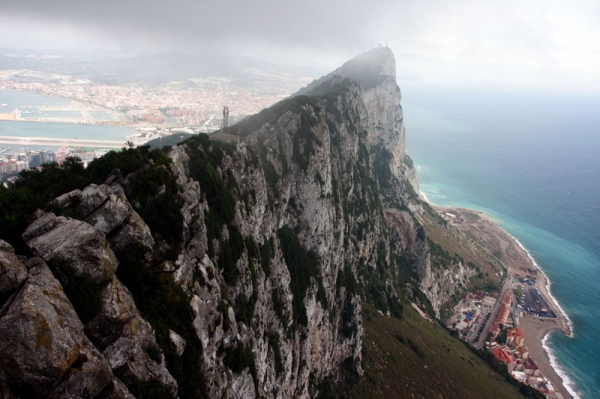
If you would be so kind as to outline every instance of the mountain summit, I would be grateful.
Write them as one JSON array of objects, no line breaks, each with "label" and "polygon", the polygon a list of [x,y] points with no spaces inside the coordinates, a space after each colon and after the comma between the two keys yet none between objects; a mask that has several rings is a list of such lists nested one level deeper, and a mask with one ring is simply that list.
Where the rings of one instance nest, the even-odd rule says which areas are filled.
[{"label": "mountain summit", "polygon": [[324,82],[337,75],[359,81],[365,90],[378,85],[387,78],[391,78],[395,83],[396,77],[396,64],[394,55],[392,51],[389,47],[377,47],[358,56],[348,61],[334,71],[309,84],[307,87],[299,91],[298,94],[303,94],[307,93]]}]

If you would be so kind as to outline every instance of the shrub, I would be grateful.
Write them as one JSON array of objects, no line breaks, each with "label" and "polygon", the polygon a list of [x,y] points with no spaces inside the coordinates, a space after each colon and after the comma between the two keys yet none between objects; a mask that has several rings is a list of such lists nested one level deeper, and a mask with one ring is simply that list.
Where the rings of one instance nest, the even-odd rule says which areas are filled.
[{"label": "shrub", "polygon": [[258,382],[255,359],[250,346],[246,347],[241,343],[239,343],[233,348],[229,348],[225,350],[225,356],[223,359],[223,364],[230,369],[233,373],[238,374],[247,368],[248,368],[253,379],[256,393]]},{"label": "shrub", "polygon": [[274,246],[273,239],[271,238],[265,241],[260,250],[261,262],[261,267],[267,278],[270,276],[270,268],[272,256],[274,255]]},{"label": "shrub", "polygon": [[239,295],[235,301],[236,309],[236,319],[239,321],[244,322],[247,326],[251,326],[251,324],[255,308],[256,299],[256,295],[254,292],[248,300],[243,295]]},{"label": "shrub", "polygon": [[[202,350],[202,345],[195,331],[193,323],[193,312],[191,308],[189,299],[181,288],[173,280],[171,275],[162,273],[154,268],[155,264],[160,264],[159,260],[151,264],[146,264],[144,260],[148,252],[143,246],[135,245],[128,248],[116,254],[120,263],[116,273],[118,278],[130,291],[143,318],[148,321],[155,331],[156,339],[165,356],[167,368],[173,377],[177,380],[179,388],[178,394],[179,398],[190,398],[207,397],[206,383],[202,370],[200,358]],[[169,329],[178,333],[186,342],[186,347],[182,357],[178,355],[175,348],[170,339]],[[191,372],[195,378],[189,377]]]},{"label": "shrub", "polygon": [[221,241],[221,250],[218,262],[218,266],[222,271],[226,283],[231,286],[235,284],[239,273],[236,264],[237,260],[241,257],[244,249],[244,241],[243,237],[239,231],[235,226],[229,226],[229,240]]},{"label": "shrub", "polygon": [[75,189],[82,189],[89,184],[97,181],[90,177],[79,158],[68,158],[60,165],[54,162],[42,165],[41,170],[35,169],[20,171],[18,180],[7,188],[0,184],[0,227],[0,238],[8,242],[18,251],[22,246],[21,234],[28,224],[28,218],[37,209],[45,209],[49,203],[59,196]]},{"label": "shrub", "polygon": [[[235,201],[232,194],[227,185],[219,175],[216,170],[219,166],[225,153],[222,148],[223,143],[211,142],[207,135],[202,134],[193,137],[185,141],[187,151],[190,156],[190,163],[189,165],[190,177],[198,181],[201,189],[205,194],[210,210],[207,216],[207,225],[209,238],[219,238],[223,224],[231,224],[235,215]],[[232,151],[231,147],[225,147],[226,151]]]},{"label": "shrub", "polygon": [[277,332],[269,333],[268,344],[272,349],[274,354],[275,366],[276,375],[279,376],[282,371],[283,371],[282,358],[279,345],[279,335]]},{"label": "shrub", "polygon": [[319,289],[322,293],[317,292],[317,297],[322,303],[325,309],[327,306],[323,288],[319,268],[319,259],[316,253],[307,251],[291,228],[288,226],[284,226],[277,231],[286,264],[290,273],[290,286],[293,296],[293,310],[295,322],[300,325],[307,325],[307,316],[304,301],[306,290],[311,286],[311,278],[315,278],[320,286]]}]

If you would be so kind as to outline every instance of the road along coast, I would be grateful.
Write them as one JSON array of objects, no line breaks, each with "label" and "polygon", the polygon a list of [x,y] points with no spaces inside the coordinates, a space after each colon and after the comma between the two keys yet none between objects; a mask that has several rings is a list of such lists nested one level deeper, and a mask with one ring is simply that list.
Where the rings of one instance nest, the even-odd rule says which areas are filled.
[{"label": "road along coast", "polygon": [[[554,385],[559,393],[565,398],[575,398],[580,397],[561,371],[553,367],[548,351],[544,348],[544,340],[550,332],[560,330],[566,335],[572,337],[572,325],[566,314],[550,293],[548,279],[528,252],[518,240],[497,225],[495,220],[480,211],[459,208],[441,207],[432,204],[435,210],[456,228],[468,235],[474,242],[484,248],[507,267],[509,283],[515,288],[518,284],[525,292],[533,291],[539,293],[541,305],[538,301],[538,308],[527,312],[527,303],[524,303],[525,310],[514,317],[524,336],[527,349],[541,371]],[[541,315],[539,310],[541,306],[547,306],[547,311]]]}]

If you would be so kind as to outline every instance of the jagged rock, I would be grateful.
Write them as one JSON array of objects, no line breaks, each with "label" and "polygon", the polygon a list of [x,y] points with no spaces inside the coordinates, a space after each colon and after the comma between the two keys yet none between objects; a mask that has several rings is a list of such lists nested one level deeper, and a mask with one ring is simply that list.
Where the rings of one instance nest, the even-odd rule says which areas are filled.
[{"label": "jagged rock", "polygon": [[107,388],[109,389],[114,377],[104,357],[98,352],[84,334],[82,341],[82,346],[77,360],[71,367],[58,385],[53,388],[48,397],[54,399],[80,397],[95,397],[99,395]]},{"label": "jagged rock", "polygon": [[138,244],[150,249],[154,246],[154,240],[149,228],[135,210],[132,210],[130,214],[121,225],[114,229],[114,230],[108,237],[112,247],[115,252],[121,251],[131,246]]},{"label": "jagged rock", "polygon": [[176,146],[170,151],[169,155],[172,160],[171,167],[174,173],[177,178],[177,183],[181,185],[187,184],[189,180],[187,176],[188,176],[188,167],[190,158],[184,146]]},{"label": "jagged rock", "polygon": [[118,369],[119,375],[124,378],[124,382],[126,385],[135,381],[156,381],[163,385],[169,393],[171,398],[177,398],[178,386],[175,380],[162,364],[153,361],[145,351],[130,341],[121,347],[127,347],[128,359],[118,367],[117,357],[112,354],[109,349],[107,354],[114,369]]},{"label": "jagged rock", "polygon": [[234,375],[228,397],[233,398],[240,398],[238,399],[251,398],[256,397],[255,389],[252,377],[247,370],[238,375]]},{"label": "jagged rock", "polygon": [[54,226],[56,222],[56,216],[52,213],[45,212],[38,209],[34,215],[35,221],[30,224],[22,236],[23,241],[27,242],[44,234],[51,230]]},{"label": "jagged rock", "polygon": [[79,207],[87,222],[105,234],[111,232],[114,228],[118,226],[132,213],[132,209],[127,200],[123,188],[116,183],[111,186],[104,184],[99,186],[91,185],[85,188],[81,193],[81,200]]},{"label": "jagged rock", "polygon": [[169,336],[171,341],[175,347],[176,351],[179,356],[183,355],[186,345],[186,341],[178,334],[172,330],[169,330]]},{"label": "jagged rock", "polygon": [[91,396],[98,395],[111,381],[112,375],[106,361],[89,342],[83,332],[83,326],[65,295],[61,286],[41,259],[33,259],[30,263],[29,278],[22,288],[11,297],[0,311],[0,368],[13,385],[19,386],[41,398],[55,392],[58,397],[65,397],[59,394],[63,388],[77,396],[76,392],[86,392]]},{"label": "jagged rock", "polygon": [[100,348],[104,350],[103,354],[108,361],[112,370],[129,370],[127,382],[156,380],[160,382],[176,395],[177,389],[177,384],[166,368],[163,360],[158,361],[150,358],[144,351],[148,348],[153,347],[159,352],[158,345],[155,339],[153,330],[147,321],[142,318],[129,291],[114,275],[110,282],[103,287],[102,294],[102,308],[100,314],[86,325],[86,331],[94,343]]},{"label": "jagged rock", "polygon": [[2,240],[0,240],[0,301],[2,301],[19,287],[27,277],[27,270],[25,266],[14,253],[14,249],[9,244]]},{"label": "jagged rock", "polygon": [[[61,217],[57,217],[51,230],[27,241],[26,246],[37,256],[41,256],[46,262],[57,258],[68,261],[76,270],[78,274],[88,276],[95,284],[100,284],[109,280],[116,271],[118,262],[107,241],[102,233],[85,222]],[[33,225],[23,233],[23,239],[32,235],[32,230],[40,231]]]},{"label": "jagged rock", "polygon": [[138,346],[147,346],[155,343],[152,329],[145,320],[142,319],[131,295],[128,289],[114,276],[113,276],[110,282],[102,287],[102,307],[100,313],[86,325],[86,331],[92,340],[102,351],[111,345],[121,337],[125,336],[138,338]]},{"label": "jagged rock", "polygon": [[0,252],[14,253],[14,249],[10,244],[5,241],[0,239]]},{"label": "jagged rock", "polygon": [[70,207],[75,206],[80,202],[81,198],[81,190],[77,189],[70,192],[57,197],[54,201],[57,206],[63,209],[69,208]]}]

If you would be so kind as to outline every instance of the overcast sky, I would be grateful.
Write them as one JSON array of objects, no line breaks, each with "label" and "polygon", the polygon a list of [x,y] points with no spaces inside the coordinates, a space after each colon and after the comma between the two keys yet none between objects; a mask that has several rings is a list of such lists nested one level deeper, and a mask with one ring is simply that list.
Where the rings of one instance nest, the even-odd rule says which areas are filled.
[{"label": "overcast sky", "polygon": [[344,0],[168,0],[0,0],[0,48],[96,51],[134,53],[176,51],[264,57],[270,60],[333,69],[346,60],[381,43],[389,45],[396,54],[399,81],[471,88],[600,94],[600,0],[580,0],[436,1],[374,0],[366,1]]}]

